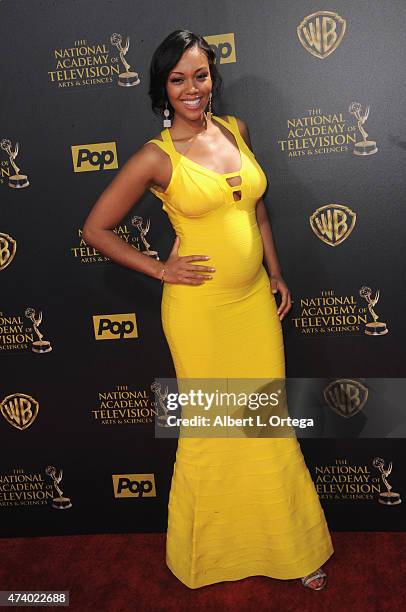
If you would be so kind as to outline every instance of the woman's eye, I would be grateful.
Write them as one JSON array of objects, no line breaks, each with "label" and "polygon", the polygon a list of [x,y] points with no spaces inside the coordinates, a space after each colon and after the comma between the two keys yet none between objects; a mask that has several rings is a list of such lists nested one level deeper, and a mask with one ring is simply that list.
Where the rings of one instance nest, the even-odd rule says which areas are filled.
[{"label": "woman's eye", "polygon": [[[183,80],[183,79],[179,77],[177,78],[171,79],[171,83],[177,83]],[[198,75],[197,78],[205,78],[209,75],[206,73],[202,73]]]}]

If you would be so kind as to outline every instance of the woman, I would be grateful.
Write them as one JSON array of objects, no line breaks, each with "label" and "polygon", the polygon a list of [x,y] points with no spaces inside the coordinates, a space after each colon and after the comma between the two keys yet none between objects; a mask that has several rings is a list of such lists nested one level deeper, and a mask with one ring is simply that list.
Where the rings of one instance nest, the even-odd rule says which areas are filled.
[{"label": "woman", "polygon": [[[163,283],[162,322],[179,379],[204,378],[285,378],[285,368],[281,321],[291,307],[290,294],[281,272],[262,196],[266,187],[266,178],[251,149],[247,125],[233,116],[219,117],[211,114],[212,96],[222,84],[215,65],[215,54],[203,38],[188,31],[177,30],[168,36],[155,51],[150,68],[150,93],[153,111],[165,113],[164,130],[154,139],[146,143],[131,157],[97,201],[84,224],[83,239],[116,262],[159,279]],[[190,588],[259,574],[280,579],[301,578],[304,585],[318,591],[326,585],[326,573],[319,567],[334,553],[324,514],[296,437],[270,439],[206,438],[179,437],[169,502],[166,562],[173,573]],[[177,235],[170,255],[164,263],[138,252],[111,232],[147,189],[160,198]],[[281,305],[277,308],[274,293],[281,293]],[[269,273],[263,265],[264,255]]]}]

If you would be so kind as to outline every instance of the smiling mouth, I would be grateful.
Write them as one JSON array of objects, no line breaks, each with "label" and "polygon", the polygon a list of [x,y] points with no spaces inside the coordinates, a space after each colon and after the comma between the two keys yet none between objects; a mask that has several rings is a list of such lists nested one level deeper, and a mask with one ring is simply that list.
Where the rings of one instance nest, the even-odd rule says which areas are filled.
[{"label": "smiling mouth", "polygon": [[198,99],[188,100],[181,100],[185,107],[192,109],[195,109],[199,107],[201,102],[202,98],[196,98]]}]

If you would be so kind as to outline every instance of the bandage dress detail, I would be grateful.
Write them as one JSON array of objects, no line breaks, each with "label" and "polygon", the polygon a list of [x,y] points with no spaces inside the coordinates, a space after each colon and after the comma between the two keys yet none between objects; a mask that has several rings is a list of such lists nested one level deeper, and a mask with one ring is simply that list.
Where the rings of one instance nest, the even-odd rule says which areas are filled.
[{"label": "bandage dress detail", "polygon": [[[171,159],[172,176],[166,191],[149,188],[160,200],[180,241],[179,255],[210,255],[210,260],[195,263],[214,267],[213,279],[199,286],[164,283],[161,310],[163,329],[170,349],[178,379],[199,378],[285,378],[285,361],[282,331],[275,300],[263,262],[263,245],[254,207],[266,188],[266,176],[241,135],[235,117],[228,114],[227,119],[213,116],[213,121],[231,133],[239,150],[241,165],[238,171],[221,174],[207,168],[177,152],[168,129],[161,131],[162,140],[152,139]],[[189,588],[193,589],[215,583],[259,575],[280,579],[300,578],[319,568],[334,552],[324,513],[296,437],[282,438],[201,438],[180,436],[178,442],[169,498],[166,550],[166,563],[174,575]],[[240,177],[241,183],[232,187],[226,178]],[[241,198],[236,200],[232,191],[238,191]]]}]

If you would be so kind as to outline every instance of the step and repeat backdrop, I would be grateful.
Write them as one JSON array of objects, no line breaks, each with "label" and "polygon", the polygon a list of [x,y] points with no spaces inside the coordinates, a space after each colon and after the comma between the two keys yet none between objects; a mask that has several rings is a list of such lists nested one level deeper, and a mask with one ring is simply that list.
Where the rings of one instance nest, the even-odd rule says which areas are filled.
[{"label": "step and repeat backdrop", "polygon": [[[406,277],[402,245],[405,239],[405,140],[403,124],[406,7],[402,1],[330,2],[255,0],[248,5],[241,0],[214,2],[107,0],[1,0],[0,5],[1,36],[0,225],[0,507],[2,536],[164,531],[177,439],[157,439],[153,425],[164,393],[154,379],[176,375],[160,321],[161,283],[113,263],[84,241],[81,230],[88,211],[128,158],[164,127],[150,109],[148,71],[152,54],[163,38],[176,29],[188,29],[204,36],[214,50],[224,83],[222,98],[214,103],[215,115],[232,114],[247,122],[255,153],[269,180],[266,202],[284,275],[295,301],[283,323],[288,377],[325,379],[318,399],[326,412],[334,413],[341,436],[299,441],[332,530],[405,530],[406,453],[401,435],[388,428],[384,436],[357,438],[351,432],[361,430],[365,411],[374,394],[374,380],[384,380],[389,392],[392,380],[404,377]],[[166,260],[175,234],[158,198],[147,192],[115,229],[123,241]],[[385,392],[378,405],[385,417]]]}]

